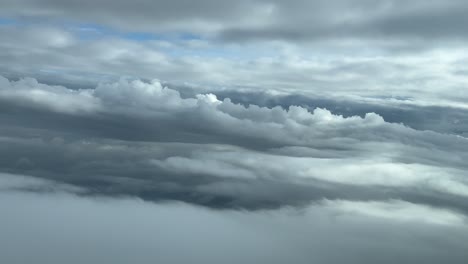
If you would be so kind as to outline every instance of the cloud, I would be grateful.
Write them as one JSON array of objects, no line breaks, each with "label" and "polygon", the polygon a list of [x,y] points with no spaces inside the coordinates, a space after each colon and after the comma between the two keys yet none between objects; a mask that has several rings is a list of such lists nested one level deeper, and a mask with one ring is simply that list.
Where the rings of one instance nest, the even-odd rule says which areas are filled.
[{"label": "cloud", "polygon": [[[299,94],[280,95],[263,92],[225,90],[215,92],[220,99],[229,98],[234,102],[244,105],[254,104],[265,107],[271,107],[280,106],[283,108],[287,108],[292,105],[299,105],[312,111],[316,108],[321,108],[328,109],[336,115],[341,115],[345,117],[354,116],[365,116],[365,113],[374,112],[383,117],[386,122],[393,123],[400,123],[418,130],[429,130],[445,134],[453,134],[464,135],[465,131],[468,131],[466,119],[467,113],[462,108],[435,106],[422,106],[407,104],[409,98],[403,98],[393,97],[374,100],[360,100],[351,98],[307,96]],[[176,89],[183,90],[175,86]]]},{"label": "cloud", "polygon": [[[268,1],[218,1],[204,0],[194,4],[188,1],[174,1],[170,3],[163,1],[139,1],[131,4],[124,1],[109,1],[76,3],[72,2],[48,1],[38,3],[34,1],[4,1],[1,15],[14,18],[51,20],[59,21],[64,19],[73,21],[106,25],[106,26],[134,32],[185,32],[213,36],[221,36],[222,39],[231,41],[262,40],[284,40],[292,42],[303,41],[326,41],[330,39],[365,39],[370,41],[383,39],[390,42],[398,42],[425,40],[451,40],[462,39],[467,36],[460,26],[466,23],[464,12],[467,8],[465,1],[414,1],[410,3],[403,1],[344,1],[340,0],[328,1],[307,1],[299,0],[286,3],[274,0]],[[418,44],[428,45],[426,41]]]},{"label": "cloud", "polygon": [[[393,200],[387,203],[363,202],[356,203],[339,201],[309,206],[299,211],[289,208],[265,212],[215,211],[182,203],[152,204],[136,199],[92,199],[88,197],[81,197],[68,193],[29,193],[20,191],[8,192],[0,191],[0,208],[2,215],[0,245],[6,252],[0,256],[1,262],[16,263],[46,262],[51,263],[126,263],[134,261],[140,263],[153,263],[155,259],[168,263],[192,262],[197,263],[256,263],[260,262],[277,263],[291,262],[296,263],[309,263],[313,261],[324,263],[362,263],[368,261],[411,263],[417,262],[436,263],[447,261],[451,263],[464,263],[466,256],[467,226],[459,221],[464,217],[453,213]],[[16,183],[28,186],[31,179],[23,177]],[[4,180],[5,175],[0,173],[0,182]],[[80,248],[79,257],[75,257],[77,248]]]},{"label": "cloud", "polygon": [[286,206],[303,206],[326,199],[342,199],[356,201],[399,199],[408,202],[468,212],[463,200],[468,196],[468,185],[465,176],[468,141],[462,136],[416,130],[401,124],[387,122],[378,114],[368,113],[361,117],[336,115],[325,109],[317,108],[312,111],[300,106],[290,106],[286,109],[277,106],[272,108],[237,104],[227,97],[221,101],[213,94],[201,94],[183,98],[178,91],[165,87],[157,79],[150,82],[124,79],[114,83],[102,83],[94,89],[72,90],[62,86],[50,86],[28,79],[12,82],[4,79],[0,99],[3,103],[2,119],[4,128],[0,152],[4,153],[0,166],[7,172],[29,174],[85,188],[90,195],[134,196],[153,201],[176,200],[218,208],[240,208],[253,210]]},{"label": "cloud", "polygon": [[83,190],[75,186],[63,184],[54,181],[27,176],[23,175],[3,173],[0,173],[0,192],[3,193],[28,192],[43,193],[59,193],[74,194],[78,194],[83,191]]},{"label": "cloud", "polygon": [[92,95],[89,90],[82,90],[74,91],[58,86],[51,86],[40,84],[33,78],[29,78],[23,79],[17,82],[9,82],[9,80],[1,76],[0,77],[0,85],[2,89],[0,92],[0,96],[6,100],[24,102],[25,104],[42,106],[60,112],[71,113],[79,111],[87,112],[88,111],[93,111],[97,106],[98,102]]},{"label": "cloud", "polygon": [[[353,40],[364,40],[376,46],[386,47],[378,41],[385,40],[389,44],[386,48],[405,46],[404,42],[410,46],[431,46],[431,44],[424,44],[425,39],[437,42],[448,42],[466,38],[466,33],[462,31],[460,25],[465,23],[464,11],[468,7],[461,1],[454,1],[449,3],[442,1],[430,1],[432,2],[415,1],[408,3],[403,1],[296,1],[286,4],[279,1],[275,3],[275,15],[267,26],[240,26],[229,28],[221,33],[222,38],[231,41],[266,40],[282,40],[294,42],[311,41]],[[307,17],[307,12],[314,14]]]},{"label": "cloud", "polygon": [[465,216],[449,211],[441,210],[425,206],[417,205],[400,201],[378,202],[361,202],[339,201],[334,201],[325,203],[332,208],[337,209],[343,213],[360,214],[385,219],[404,222],[427,223],[438,225],[438,224],[445,225],[464,225],[466,222]]},{"label": "cloud", "polygon": [[[262,44],[224,45],[205,40],[207,47],[193,47],[189,45],[192,40],[156,40],[140,41],[104,34],[96,38],[83,37],[72,28],[61,28],[43,25],[0,26],[3,38],[0,45],[0,55],[8,64],[0,65],[0,73],[6,77],[17,80],[27,76],[34,77],[44,83],[64,86],[75,89],[94,88],[99,82],[116,82],[122,76],[152,80],[155,76],[175,86],[199,87],[198,93],[218,93],[224,90],[239,90],[254,93],[262,92],[289,95],[295,95],[379,105],[402,106],[428,106],[467,109],[467,99],[462,87],[467,85],[467,77],[458,73],[464,70],[463,61],[468,54],[464,48],[457,47],[436,49],[414,54],[387,54],[380,52],[367,52],[360,49],[334,49],[330,45],[295,47],[289,44],[271,43]],[[169,48],[161,44],[169,43]]]},{"label": "cloud", "polygon": [[0,98],[0,232],[1,262],[10,263],[151,263],[156,259],[164,263],[465,263],[467,243],[468,151],[468,106],[466,68],[468,51],[464,45],[467,4],[463,1],[338,0],[314,1],[241,0],[109,1],[5,0],[0,10]]}]

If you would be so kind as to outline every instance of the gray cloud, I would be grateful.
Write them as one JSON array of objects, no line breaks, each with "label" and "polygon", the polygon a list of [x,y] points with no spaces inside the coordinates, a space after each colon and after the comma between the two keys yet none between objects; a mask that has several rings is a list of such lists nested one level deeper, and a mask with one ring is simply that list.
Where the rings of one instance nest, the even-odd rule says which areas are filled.
[{"label": "gray cloud", "polygon": [[392,1],[388,0],[378,1],[291,1],[287,3],[280,1],[214,1],[208,0],[195,3],[188,1],[139,1],[135,2],[117,1],[84,2],[68,1],[9,1],[2,1],[2,15],[17,18],[68,20],[101,24],[126,30],[141,32],[167,32],[173,30],[182,32],[220,35],[223,39],[241,41],[252,39],[299,41],[304,40],[324,40],[332,38],[361,38],[369,40],[386,39],[397,42],[422,39],[441,40],[466,39],[466,33],[460,25],[466,24],[465,11],[468,7],[464,1],[411,1]]},{"label": "gray cloud", "polygon": [[[365,39],[371,43],[378,40],[384,40],[396,43],[405,41],[417,46],[421,45],[421,40],[443,41],[442,42],[465,39],[467,35],[460,25],[466,24],[465,12],[468,7],[463,1],[454,1],[449,3],[445,1],[412,1],[411,3],[400,1],[309,1],[310,2],[277,3],[277,16],[273,23],[265,27],[240,27],[228,29],[222,32],[222,37],[227,39],[240,41],[252,39],[280,39],[290,41],[323,41],[341,39]],[[310,17],[305,14],[311,12]]]},{"label": "gray cloud", "polygon": [[[312,54],[308,47],[296,48],[281,44],[252,45],[229,47],[202,41],[201,46],[193,46],[190,41],[137,41],[104,35],[100,38],[84,39],[74,30],[44,26],[18,25],[0,25],[1,38],[0,57],[9,64],[0,65],[0,73],[12,79],[32,76],[50,84],[60,84],[77,89],[85,87],[93,88],[100,82],[116,81],[122,76],[140,77],[149,80],[156,76],[170,83],[201,87],[198,93],[217,92],[224,89],[283,94],[294,94],[348,101],[390,105],[405,105],[449,107],[466,109],[467,95],[462,91],[467,82],[465,76],[458,73],[464,70],[463,61],[468,55],[463,49],[456,48],[425,52],[424,56],[414,55],[364,55],[357,50],[357,55],[348,55],[338,52],[339,56],[334,56],[334,48],[318,47]],[[247,52],[252,53],[244,58],[236,58]]]},{"label": "gray cloud", "polygon": [[[130,262],[153,263],[155,259],[168,263],[190,262],[195,263],[256,263],[260,262],[277,263],[309,263],[313,261],[324,263],[357,263],[377,261],[381,263],[412,263],[416,262],[433,263],[462,263],[466,260],[467,226],[460,223],[460,216],[444,210],[437,210],[395,201],[384,203],[371,203],[327,202],[305,208],[299,212],[290,208],[265,212],[215,211],[179,203],[151,204],[135,199],[88,199],[62,192],[43,194],[0,191],[0,208],[2,215],[0,245],[6,252],[0,256],[1,261],[9,263],[32,263],[36,262],[59,263],[126,263]],[[31,185],[31,179],[12,175],[0,174],[0,184],[15,181],[16,186]],[[77,257],[77,247],[80,251]]]},{"label": "gray cloud", "polygon": [[[292,105],[298,105],[313,111],[316,107],[321,108],[328,109],[335,114],[342,115],[346,117],[357,115],[363,117],[367,113],[374,112],[383,117],[386,122],[395,123],[401,123],[412,128],[419,130],[431,130],[439,133],[464,135],[465,137],[468,130],[466,117],[467,119],[468,113],[464,109],[453,107],[403,105],[403,101],[411,98],[388,98],[398,100],[402,103],[393,105],[380,102],[374,102],[356,101],[337,98],[325,98],[306,96],[300,94],[280,95],[274,96],[265,92],[241,92],[233,90],[226,90],[224,91],[213,91],[220,99],[229,98],[235,103],[239,103],[245,105],[254,104],[265,107],[271,107],[279,106],[286,108]],[[180,90],[186,92],[185,87]]]},{"label": "gray cloud", "polygon": [[415,203],[433,205],[468,213],[463,201],[468,195],[468,186],[464,175],[467,144],[466,137],[416,130],[400,124],[388,123],[377,114],[367,113],[362,117],[356,116],[342,117],[320,108],[310,112],[305,108],[296,106],[267,108],[254,105],[245,106],[233,103],[229,98],[219,101],[214,94],[199,94],[194,97],[182,98],[176,90],[164,87],[157,81],[149,82],[122,80],[116,83],[104,83],[92,90],[70,90],[64,87],[44,85],[29,79],[13,82],[4,79],[1,93],[3,134],[1,152],[6,153],[0,161],[3,171],[28,174],[79,186],[88,190],[88,194],[120,196],[136,196],[150,201],[177,200],[219,208],[233,208],[256,209],[281,207],[287,205],[302,206],[325,199],[374,200],[400,199]]},{"label": "gray cloud", "polygon": [[468,206],[468,164],[468,100],[466,70],[468,52],[464,46],[467,3],[463,1],[356,1],[352,0],[310,1],[243,0],[239,1],[58,1],[0,0],[0,186],[0,243],[2,263],[152,263],[155,259],[163,263],[462,263],[466,262]]}]

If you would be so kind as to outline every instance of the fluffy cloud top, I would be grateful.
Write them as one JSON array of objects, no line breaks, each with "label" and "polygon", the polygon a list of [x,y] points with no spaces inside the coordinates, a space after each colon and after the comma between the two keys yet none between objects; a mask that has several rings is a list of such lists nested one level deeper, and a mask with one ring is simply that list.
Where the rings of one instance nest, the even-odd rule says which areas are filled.
[{"label": "fluffy cloud top", "polygon": [[178,91],[164,86],[156,80],[150,82],[122,79],[115,83],[102,83],[94,89],[71,90],[65,87],[41,84],[32,79],[13,81],[2,79],[3,86],[0,96],[6,110],[2,116],[5,129],[1,151],[7,153],[1,165],[10,172],[31,174],[84,188],[90,193],[109,195],[128,195],[150,200],[178,200],[220,208],[238,208],[255,209],[280,207],[284,205],[304,205],[324,199],[347,199],[355,201],[394,199],[468,212],[468,207],[462,202],[468,195],[468,183],[465,176],[468,140],[460,136],[412,129],[402,124],[388,123],[378,114],[368,113],[363,116],[342,117],[320,107],[312,111],[300,106],[291,106],[286,109],[278,106],[272,108],[233,103],[228,97],[220,101],[214,94],[199,94],[192,97],[182,97]]},{"label": "fluffy cloud top", "polygon": [[467,256],[468,178],[468,93],[466,33],[466,1],[341,0],[313,1],[243,0],[157,1],[142,0],[62,1],[0,0],[0,211],[1,263],[153,263],[155,258],[164,263],[466,263]]}]

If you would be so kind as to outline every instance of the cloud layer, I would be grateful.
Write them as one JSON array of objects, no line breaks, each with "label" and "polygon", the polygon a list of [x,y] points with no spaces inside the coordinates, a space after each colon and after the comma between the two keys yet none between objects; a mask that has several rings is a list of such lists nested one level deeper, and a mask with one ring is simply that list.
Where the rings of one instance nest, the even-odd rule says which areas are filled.
[{"label": "cloud layer", "polygon": [[468,243],[468,178],[468,99],[466,15],[466,1],[339,0],[315,1],[239,0],[110,1],[0,0],[0,235],[0,263],[155,263],[316,263],[466,263]]},{"label": "cloud layer", "polygon": [[458,39],[466,37],[466,32],[459,26],[466,23],[465,12],[468,7],[464,1],[414,1],[410,3],[401,0],[361,1],[336,0],[332,1],[309,1],[299,0],[286,3],[282,1],[245,0],[233,2],[205,0],[194,3],[190,1],[139,1],[130,3],[126,1],[101,1],[97,3],[90,1],[71,1],[64,3],[60,1],[29,1],[3,1],[2,15],[13,18],[51,20],[60,21],[65,19],[83,23],[101,24],[126,30],[144,32],[178,32],[214,35],[226,40],[242,41],[256,39],[299,41],[303,40],[352,39],[383,40],[393,42],[397,45],[408,40],[414,41]]},{"label": "cloud layer", "polygon": [[182,98],[178,91],[165,87],[158,81],[146,82],[122,79],[115,83],[102,83],[94,89],[70,90],[64,87],[41,84],[33,79],[25,79],[15,82],[2,79],[3,88],[0,94],[3,106],[2,117],[4,130],[1,150],[4,154],[0,165],[9,172],[29,174],[85,188],[91,194],[135,196],[152,201],[177,200],[219,208],[265,209],[282,207],[286,205],[301,206],[324,200],[381,201],[391,199],[445,208],[468,213],[468,208],[463,201],[468,197],[468,187],[465,175],[468,141],[462,136],[416,130],[401,124],[387,122],[378,114],[368,113],[363,116],[342,117],[320,107],[313,110],[297,106],[271,108],[237,104],[226,98],[221,102],[214,94],[199,94],[193,97]]},{"label": "cloud layer", "polygon": [[466,87],[468,83],[466,74],[467,49],[458,45],[421,50],[411,53],[388,53],[376,50],[371,46],[362,50],[362,44],[357,44],[352,47],[337,47],[330,44],[297,44],[275,42],[234,44],[225,44],[207,39],[188,39],[163,36],[142,40],[117,33],[112,33],[98,29],[90,30],[79,26],[61,27],[47,24],[43,25],[17,23],[0,25],[0,58],[8,63],[0,65],[0,74],[11,79],[17,79],[30,76],[49,84],[61,84],[71,88],[93,88],[100,82],[115,82],[122,76],[150,80],[156,77],[177,86],[199,87],[198,93],[216,92],[221,90],[259,92],[288,95],[297,95],[386,105],[450,107],[468,109]]},{"label": "cloud layer", "polygon": [[[467,226],[462,224],[463,216],[455,213],[396,201],[381,203],[359,203],[339,201],[310,206],[298,212],[289,208],[266,212],[214,211],[181,203],[150,204],[134,199],[90,199],[74,195],[62,188],[56,188],[53,193],[27,193],[20,191],[0,191],[0,208],[2,215],[0,245],[6,251],[0,257],[2,261],[10,263],[24,263],[45,262],[53,264],[64,263],[154,263],[155,259],[167,263],[191,262],[196,263],[256,263],[260,262],[277,263],[309,263],[313,261],[321,263],[361,263],[365,261],[378,261],[382,263],[412,263],[416,262],[437,263],[448,261],[452,263],[464,263],[467,256]],[[8,184],[23,188],[51,184],[15,175],[0,174],[0,185]]]}]

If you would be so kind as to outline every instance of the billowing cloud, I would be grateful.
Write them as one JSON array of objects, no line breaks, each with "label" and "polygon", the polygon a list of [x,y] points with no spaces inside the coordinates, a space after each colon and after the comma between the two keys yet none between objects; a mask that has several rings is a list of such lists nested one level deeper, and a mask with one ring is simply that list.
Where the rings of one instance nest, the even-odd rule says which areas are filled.
[{"label": "billowing cloud", "polygon": [[466,34],[465,30],[467,4],[463,1],[342,0],[312,1],[245,0],[155,1],[144,0],[62,1],[0,0],[0,235],[0,263],[155,263],[318,263],[466,263],[468,243],[468,177],[468,92]]},{"label": "billowing cloud", "polygon": [[192,97],[182,97],[178,91],[164,86],[157,80],[150,82],[123,79],[115,83],[102,83],[94,89],[70,90],[65,87],[41,84],[30,78],[14,82],[4,79],[0,97],[4,104],[2,117],[5,130],[1,151],[7,154],[0,164],[9,172],[30,174],[85,188],[91,194],[136,196],[148,200],[177,200],[220,208],[235,208],[256,209],[281,207],[285,205],[301,206],[327,199],[349,199],[354,201],[398,199],[413,203],[438,206],[468,213],[468,209],[463,201],[468,195],[468,186],[465,176],[468,141],[459,135],[442,134],[432,131],[421,131],[396,123],[388,123],[378,114],[368,113],[363,116],[342,117],[320,107],[311,111],[299,106],[290,106],[286,109],[278,106],[272,108],[237,104],[226,98],[221,101],[213,94],[199,94]]},{"label": "billowing cloud", "polygon": [[264,92],[272,94],[297,95],[382,105],[427,106],[468,109],[465,88],[468,82],[464,73],[468,53],[463,47],[455,46],[449,49],[437,49],[415,54],[404,54],[396,55],[359,49],[334,49],[327,45],[312,47],[277,43],[232,45],[217,44],[208,40],[199,40],[199,45],[192,44],[194,40],[183,40],[159,39],[143,41],[102,33],[96,37],[84,35],[78,29],[43,25],[0,25],[0,57],[9,64],[0,65],[1,74],[13,80],[30,76],[49,84],[61,84],[73,89],[93,88],[100,82],[115,82],[122,76],[150,80],[156,77],[178,86],[200,87],[199,93],[218,92],[222,90],[248,91],[253,93]]}]

